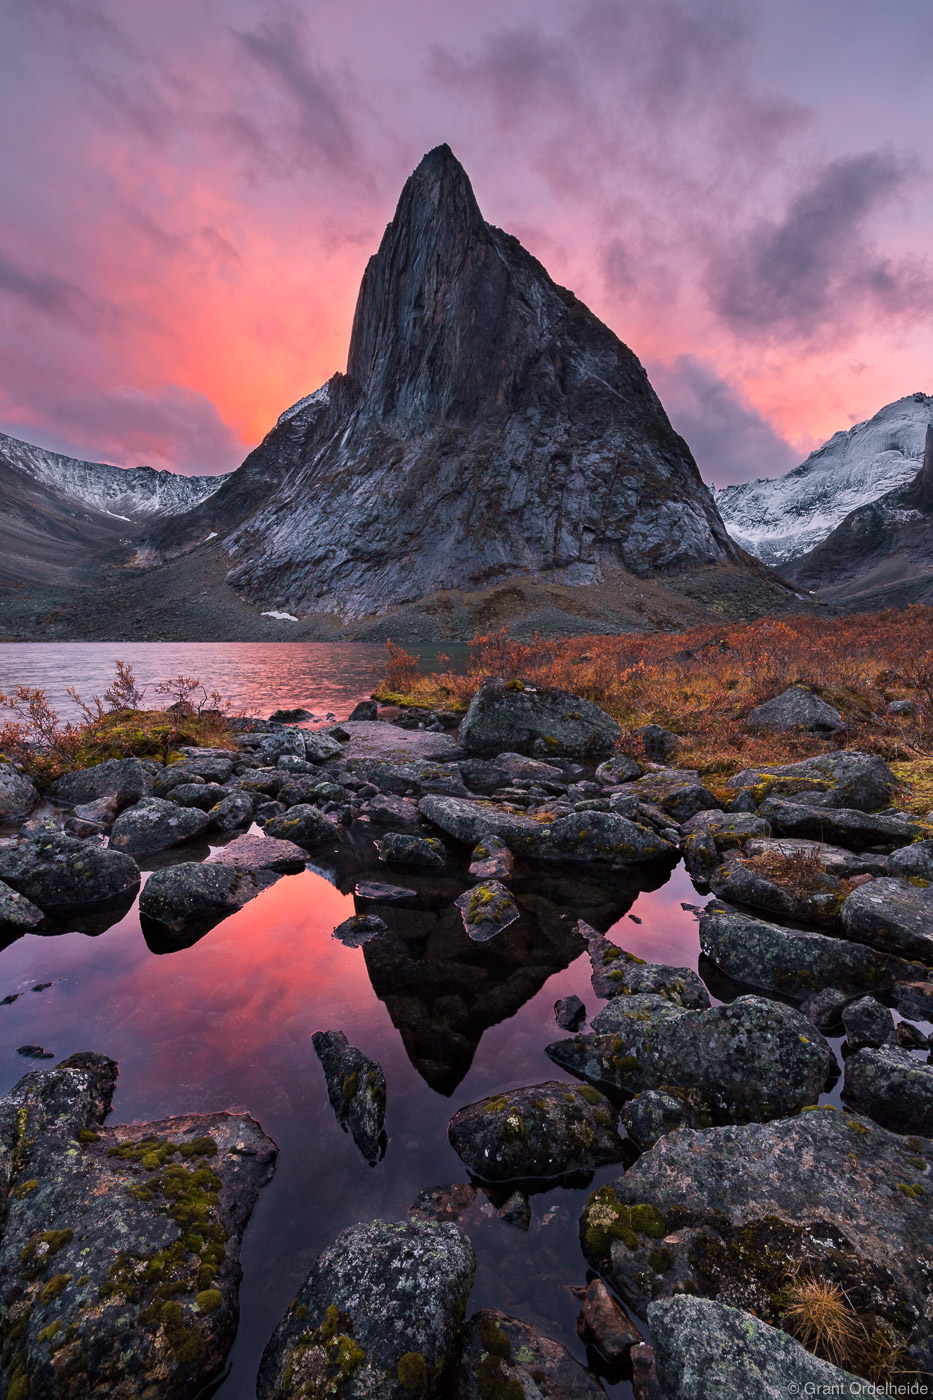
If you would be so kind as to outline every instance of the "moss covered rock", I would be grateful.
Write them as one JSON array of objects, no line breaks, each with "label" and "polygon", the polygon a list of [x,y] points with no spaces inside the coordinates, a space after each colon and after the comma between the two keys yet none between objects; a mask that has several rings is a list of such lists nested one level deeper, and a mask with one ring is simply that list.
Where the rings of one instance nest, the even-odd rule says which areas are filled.
[{"label": "moss covered rock", "polygon": [[130,855],[50,830],[0,850],[0,879],[49,915],[96,906],[107,906],[132,899],[140,883],[139,867]]},{"label": "moss covered rock", "polygon": [[924,1193],[933,1169],[933,1142],[894,1135],[863,1117],[828,1107],[808,1110],[773,1123],[694,1130],[684,1128],[663,1138],[621,1177],[592,1193],[581,1220],[581,1243],[588,1261],[639,1315],[652,1300],[688,1293],[754,1311],[764,1322],[779,1323],[785,1306],[785,1290],[795,1274],[833,1280],[841,1286],[870,1329],[882,1325],[896,1341],[921,1354],[931,1331],[933,1276],[933,1220]]},{"label": "moss covered rock", "polygon": [[472,1283],[475,1260],[468,1240],[454,1224],[409,1219],[403,1222],[375,1221],[346,1229],[320,1255],[264,1352],[258,1380],[258,1400],[398,1400],[432,1397],[456,1347],[460,1323]]},{"label": "moss covered rock", "polygon": [[597,1166],[622,1160],[623,1146],[616,1130],[617,1111],[604,1096],[592,1088],[551,1081],[491,1096],[460,1109],[447,1126],[450,1142],[473,1176],[492,1182],[537,1178],[558,1179],[593,1170]]},{"label": "moss covered rock", "polygon": [[349,1131],[364,1157],[375,1162],[385,1151],[384,1123],[386,1107],[386,1081],[381,1067],[350,1044],[342,1031],[316,1031],[311,1040],[323,1068],[330,1102],[340,1124]]},{"label": "moss covered rock", "polygon": [[144,1394],[154,1400],[192,1400],[222,1367],[238,1327],[239,1244],[259,1189],[271,1175],[276,1148],[250,1117],[226,1114],[189,1116],[129,1127],[105,1128],[116,1079],[116,1064],[102,1055],[75,1054],[56,1068],[27,1074],[0,1103],[0,1178],[7,1177],[8,1203],[0,1248],[0,1314],[3,1318],[0,1389],[37,1400],[135,1400]]},{"label": "moss covered rock", "polygon": [[450,1400],[525,1400],[529,1397],[542,1400],[604,1400],[605,1392],[599,1380],[576,1360],[565,1347],[530,1324],[493,1309],[484,1309],[473,1316],[465,1327],[462,1351],[451,1381]]}]

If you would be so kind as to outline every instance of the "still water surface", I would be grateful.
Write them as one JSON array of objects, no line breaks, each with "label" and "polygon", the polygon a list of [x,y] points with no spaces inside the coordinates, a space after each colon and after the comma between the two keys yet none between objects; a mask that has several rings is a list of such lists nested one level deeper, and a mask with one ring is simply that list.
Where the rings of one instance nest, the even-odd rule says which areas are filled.
[{"label": "still water surface", "polygon": [[[31,1065],[15,1052],[22,1044],[41,1044],[58,1059],[80,1050],[102,1051],[120,1063],[113,1123],[136,1123],[189,1112],[244,1111],[253,1115],[281,1149],[275,1176],[262,1193],[243,1242],[240,1329],[218,1400],[252,1400],[261,1350],[305,1277],[313,1256],[343,1228],[360,1220],[403,1217],[420,1190],[467,1178],[446,1137],[447,1120],[461,1107],[498,1090],[568,1077],[548,1060],[543,1047],[564,1034],[554,1024],[554,1000],[574,992],[595,1012],[589,964],[574,929],[580,915],[644,959],[698,967],[697,892],[680,866],[660,888],[645,889],[618,875],[519,869],[513,887],[523,918],[489,944],[470,944],[452,901],[467,884],[465,867],[453,876],[397,879],[378,866],[371,833],[354,827],[357,865],[333,854],[279,882],[182,952],[151,952],[134,908],[100,935],[24,936],[0,953],[0,997],[19,995],[0,1009],[0,1093],[8,1090]],[[113,654],[130,660],[145,681],[183,668],[226,690],[237,705],[266,714],[278,706],[299,704],[341,716],[370,689],[380,647],[305,645],[7,645],[0,649],[1,685],[43,685],[56,700],[73,680],[90,693],[105,686]],[[569,1288],[587,1279],[576,1224],[591,1185],[574,1190],[555,1188],[532,1197],[533,1225],[527,1235],[499,1221],[492,1207],[470,1235],[479,1260],[470,1308],[499,1307],[544,1329],[586,1360],[574,1328],[579,1305]],[[370,1167],[335,1121],[311,1038],[314,1030],[334,1028],[384,1067],[388,1088],[386,1156]],[[363,864],[370,879],[392,879],[416,891],[406,904],[378,906],[402,951],[386,961],[369,948],[349,949],[331,936],[335,926],[357,910],[374,909],[353,894]],[[203,842],[150,860],[150,866],[207,855]],[[631,1396],[626,1380],[607,1379],[609,1396]],[[620,1167],[597,1171],[593,1181],[612,1179]]]}]

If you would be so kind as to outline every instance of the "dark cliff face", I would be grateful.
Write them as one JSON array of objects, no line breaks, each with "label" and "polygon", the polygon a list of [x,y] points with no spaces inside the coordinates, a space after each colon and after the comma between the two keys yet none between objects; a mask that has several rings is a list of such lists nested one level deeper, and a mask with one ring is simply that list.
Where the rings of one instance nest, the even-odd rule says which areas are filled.
[{"label": "dark cliff face", "polygon": [[[519,577],[579,588],[719,562],[743,565],[744,558],[729,539],[685,443],[674,432],[635,355],[569,292],[557,286],[515,239],[484,223],[467,176],[447,146],[431,151],[406,183],[394,218],[363,278],[352,334],[347,376],[336,376],[312,435],[281,461],[279,479],[249,516],[226,520],[234,586],[250,599],[304,616],[325,614],[351,620],[385,613],[443,590],[469,592]],[[221,510],[237,491],[235,476],[215,500]]]}]

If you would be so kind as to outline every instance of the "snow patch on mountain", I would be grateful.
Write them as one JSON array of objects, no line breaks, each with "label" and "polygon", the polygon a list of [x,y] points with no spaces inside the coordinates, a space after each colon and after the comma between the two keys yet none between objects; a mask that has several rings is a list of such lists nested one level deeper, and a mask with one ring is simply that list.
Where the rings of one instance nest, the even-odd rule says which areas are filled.
[{"label": "snow patch on mountain", "polygon": [[289,420],[310,405],[319,405],[323,408],[330,400],[330,386],[329,381],[314,392],[304,397],[280,414],[277,420],[277,426]]},{"label": "snow patch on mountain", "polygon": [[885,406],[874,417],[836,434],[793,470],[780,477],[730,486],[712,492],[729,534],[741,546],[768,564],[778,566],[802,555],[823,541],[850,512],[910,482],[921,468],[927,426],[933,421],[933,397],[919,392]]},{"label": "snow patch on mountain", "polygon": [[0,455],[9,464],[62,494],[113,517],[131,523],[148,519],[182,514],[214,494],[227,479],[227,475],[189,476],[145,466],[125,468],[79,460],[44,449],[0,433]]}]

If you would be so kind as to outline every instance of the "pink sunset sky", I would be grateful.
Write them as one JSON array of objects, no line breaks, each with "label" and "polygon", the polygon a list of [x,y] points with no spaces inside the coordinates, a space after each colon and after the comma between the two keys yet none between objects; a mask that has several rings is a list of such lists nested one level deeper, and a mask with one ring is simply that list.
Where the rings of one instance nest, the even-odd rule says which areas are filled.
[{"label": "pink sunset sky", "polygon": [[928,143],[933,126],[933,5],[920,0],[570,0],[31,0],[8,0],[0,13],[3,224],[0,228],[0,430],[78,457],[211,473],[233,469],[286,407],[344,367],[358,283],[408,174],[428,148],[446,140],[468,170],[486,219],[516,234],[559,282],[570,287],[636,351],[707,481],[717,485],[786,471],[828,436],[914,390],[933,391],[933,190]]}]

